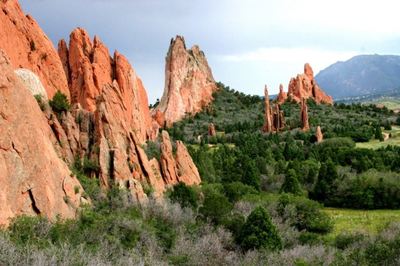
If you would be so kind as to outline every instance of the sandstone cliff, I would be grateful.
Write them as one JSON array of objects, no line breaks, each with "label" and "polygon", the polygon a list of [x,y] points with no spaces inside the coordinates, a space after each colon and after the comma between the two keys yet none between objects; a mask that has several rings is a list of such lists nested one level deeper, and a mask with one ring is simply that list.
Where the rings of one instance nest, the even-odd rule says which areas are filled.
[{"label": "sandstone cliff", "polygon": [[308,107],[305,98],[302,98],[301,101],[300,118],[303,132],[304,131],[308,131],[310,129],[308,117]]},{"label": "sandstone cliff", "polygon": [[23,214],[38,214],[46,216],[51,219],[55,219],[57,215],[68,218],[74,217],[77,209],[81,203],[83,190],[76,178],[71,173],[68,167],[58,156],[52,143],[57,141],[54,137],[52,131],[30,91],[15,74],[10,62],[4,52],[0,50],[0,161],[0,225],[8,224],[10,218]]},{"label": "sandstone cliff", "polygon": [[310,98],[314,99],[316,103],[320,104],[321,103],[329,104],[333,104],[333,100],[332,97],[327,95],[318,85],[314,77],[313,71],[310,65],[307,62],[304,66],[304,74],[298,74],[297,77],[291,79],[289,84],[288,93],[286,94],[284,93],[282,88],[280,88],[280,92],[278,95],[277,99],[279,103],[285,102],[288,97],[297,102],[300,103],[303,98],[307,99]]},{"label": "sandstone cliff", "polygon": [[198,46],[194,46],[188,50],[186,48],[184,37],[178,36],[174,39],[172,39],[166,59],[165,76],[165,85],[164,92],[159,104],[153,112],[154,115],[159,110],[164,116],[166,126],[170,126],[181,119],[188,114],[194,115],[199,112],[213,100],[212,95],[217,89],[212,73],[205,56]]},{"label": "sandstone cliff", "polygon": [[14,68],[21,68],[28,69],[37,75],[45,88],[49,98],[52,98],[56,91],[60,90],[69,97],[69,91],[67,81],[63,69],[61,61],[51,42],[41,29],[34,19],[29,15],[25,16],[17,0],[2,0],[0,3],[0,48],[3,49],[10,59],[11,63]]}]

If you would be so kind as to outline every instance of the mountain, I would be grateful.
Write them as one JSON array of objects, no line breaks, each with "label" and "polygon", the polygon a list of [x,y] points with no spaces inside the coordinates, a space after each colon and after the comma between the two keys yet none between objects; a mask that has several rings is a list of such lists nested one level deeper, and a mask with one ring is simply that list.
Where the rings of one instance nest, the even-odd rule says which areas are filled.
[{"label": "mountain", "polygon": [[345,62],[338,62],[321,71],[315,78],[321,87],[323,87],[327,93],[331,95],[336,99],[340,99],[348,97],[359,96],[369,94],[376,94],[395,89],[400,88],[400,56],[386,55],[359,55],[361,56],[356,56]]}]

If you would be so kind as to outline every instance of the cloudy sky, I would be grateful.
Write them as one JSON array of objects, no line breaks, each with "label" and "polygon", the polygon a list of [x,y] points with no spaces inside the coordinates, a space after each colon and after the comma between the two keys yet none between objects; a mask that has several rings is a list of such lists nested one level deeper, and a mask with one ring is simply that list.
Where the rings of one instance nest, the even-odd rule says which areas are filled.
[{"label": "cloudy sky", "polygon": [[264,83],[268,85],[272,93],[277,93],[279,84],[283,83],[286,89],[290,77],[301,72],[305,62],[310,62],[316,73],[334,62],[346,60],[357,54],[400,54],[400,19],[398,15],[400,8],[400,0],[324,0],[132,0],[19,0],[26,13],[32,14],[55,44],[62,38],[67,38],[74,27],[85,27],[91,35],[98,35],[109,48],[111,52],[115,49],[127,56],[145,84],[151,103],[162,95],[164,83],[164,67],[165,57],[171,37],[177,35],[184,35],[188,48],[197,43],[204,50],[216,80],[243,92],[262,95]]}]

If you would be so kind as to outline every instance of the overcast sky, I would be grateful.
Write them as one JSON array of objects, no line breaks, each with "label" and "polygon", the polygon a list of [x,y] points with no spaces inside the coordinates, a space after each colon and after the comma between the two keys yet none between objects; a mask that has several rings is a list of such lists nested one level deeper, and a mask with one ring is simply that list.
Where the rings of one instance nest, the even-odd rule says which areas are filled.
[{"label": "overcast sky", "polygon": [[127,56],[143,81],[148,92],[150,103],[161,97],[164,85],[164,69],[165,57],[171,37],[178,35],[184,35],[188,48],[197,43],[205,53],[212,69],[215,79],[241,91],[252,94],[262,94],[264,83],[269,86],[272,94],[277,93],[280,83],[283,83],[286,90],[289,79],[303,70],[304,63],[309,62],[313,67],[315,73],[335,62],[346,60],[357,54],[400,54],[400,1],[396,0],[275,0],[109,0],[19,0],[25,12],[33,15],[46,33],[55,44],[62,38],[67,38],[74,27],[85,27],[92,37],[97,34],[113,53],[115,49]]}]

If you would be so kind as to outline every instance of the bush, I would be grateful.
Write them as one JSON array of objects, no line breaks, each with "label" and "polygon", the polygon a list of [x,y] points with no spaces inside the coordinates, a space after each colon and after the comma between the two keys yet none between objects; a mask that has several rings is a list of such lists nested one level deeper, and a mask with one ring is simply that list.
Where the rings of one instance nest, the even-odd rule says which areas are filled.
[{"label": "bush", "polygon": [[272,222],[270,217],[266,210],[262,207],[257,207],[249,216],[243,226],[238,240],[240,245],[244,250],[257,249],[261,248],[271,250],[278,250],[282,248],[282,240],[279,235],[276,227]]},{"label": "bush", "polygon": [[258,192],[252,186],[246,185],[240,182],[231,182],[233,183],[224,184],[224,190],[225,194],[231,202],[235,202],[239,200],[244,196],[248,194],[257,194]]},{"label": "bush", "polygon": [[46,104],[44,100],[43,101],[43,96],[41,94],[38,94],[34,95],[34,97],[36,100],[41,110],[44,111],[46,110]]},{"label": "bush", "polygon": [[284,183],[283,183],[281,188],[281,192],[294,194],[295,195],[302,195],[303,193],[303,191],[300,184],[298,180],[295,172],[293,169],[289,169],[289,170],[286,175]]},{"label": "bush", "polygon": [[63,112],[69,111],[70,107],[70,104],[68,100],[67,96],[60,91],[57,91],[53,97],[52,100],[49,101],[49,104],[54,112],[60,115]]},{"label": "bush", "polygon": [[[322,206],[317,202],[308,199],[303,197],[294,196],[290,194],[282,194],[278,201],[278,205],[277,209],[280,215],[284,217],[291,225],[296,227],[299,230],[305,230],[309,232],[320,233],[327,233],[331,231],[333,227],[332,221],[328,215],[322,211]],[[292,209],[295,211],[289,212],[285,211],[288,209]]]},{"label": "bush", "polygon": [[172,191],[170,192],[169,197],[170,198],[172,202],[176,202],[180,204],[182,208],[187,207],[197,208],[198,205],[197,200],[198,202],[198,196],[196,192],[193,188],[188,186],[184,183],[180,182],[174,186]]},{"label": "bush", "polygon": [[204,201],[202,207],[198,210],[203,216],[204,218],[208,219],[215,224],[220,224],[227,219],[233,207],[226,196],[217,188],[213,187],[208,187],[204,192]]}]

